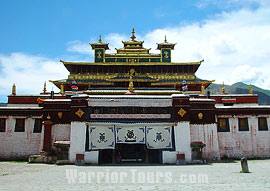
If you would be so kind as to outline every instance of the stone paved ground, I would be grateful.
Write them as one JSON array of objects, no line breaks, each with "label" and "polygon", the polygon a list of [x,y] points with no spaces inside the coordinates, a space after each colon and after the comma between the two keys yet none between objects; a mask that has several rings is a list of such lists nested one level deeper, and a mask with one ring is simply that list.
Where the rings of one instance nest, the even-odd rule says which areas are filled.
[{"label": "stone paved ground", "polygon": [[[92,190],[96,191],[101,190],[107,191],[111,190],[115,191],[130,190],[192,190],[190,191],[205,190],[209,191],[212,190],[219,191],[224,190],[229,191],[233,190],[244,191],[248,190],[252,191],[257,190],[261,191],[270,190],[270,160],[252,160],[248,161],[249,168],[252,173],[239,173],[241,169],[239,161],[232,163],[214,163],[210,165],[164,166],[137,166],[133,165],[127,166],[81,166],[67,165],[59,166],[55,165],[39,164],[16,163],[10,162],[0,162],[0,191],[11,190],[21,191],[38,190]],[[209,179],[201,179],[202,176]],[[121,175],[124,178],[120,179]]]}]

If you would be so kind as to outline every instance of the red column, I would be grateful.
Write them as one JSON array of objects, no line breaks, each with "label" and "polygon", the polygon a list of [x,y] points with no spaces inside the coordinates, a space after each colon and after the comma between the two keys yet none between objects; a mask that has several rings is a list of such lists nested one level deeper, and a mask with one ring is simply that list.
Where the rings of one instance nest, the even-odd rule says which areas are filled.
[{"label": "red column", "polygon": [[51,139],[51,134],[52,122],[50,121],[45,121],[44,124],[44,138],[43,147],[43,151],[47,151],[46,152],[50,151],[52,146]]}]

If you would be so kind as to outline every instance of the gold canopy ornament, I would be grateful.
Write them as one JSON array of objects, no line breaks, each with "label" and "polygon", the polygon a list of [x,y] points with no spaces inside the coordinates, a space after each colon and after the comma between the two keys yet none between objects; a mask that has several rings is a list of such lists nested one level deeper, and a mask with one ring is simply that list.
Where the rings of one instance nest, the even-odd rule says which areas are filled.
[{"label": "gold canopy ornament", "polygon": [[132,75],[130,75],[129,84],[128,90],[132,92],[133,90],[134,92],[134,87],[132,77]]},{"label": "gold canopy ornament", "polygon": [[60,94],[64,94],[64,84],[62,83],[60,87]]},{"label": "gold canopy ornament", "polygon": [[16,87],[15,82],[12,87],[12,95],[16,95]]},{"label": "gold canopy ornament", "polygon": [[205,95],[205,88],[203,84],[201,87],[201,95]]},{"label": "gold canopy ornament", "polygon": [[224,83],[223,81],[222,88],[222,94],[226,94],[226,92]]},{"label": "gold canopy ornament", "polygon": [[43,93],[45,94],[47,92],[46,85],[46,80],[44,83]]},{"label": "gold canopy ornament", "polygon": [[253,88],[251,84],[249,86],[249,94],[253,94]]}]

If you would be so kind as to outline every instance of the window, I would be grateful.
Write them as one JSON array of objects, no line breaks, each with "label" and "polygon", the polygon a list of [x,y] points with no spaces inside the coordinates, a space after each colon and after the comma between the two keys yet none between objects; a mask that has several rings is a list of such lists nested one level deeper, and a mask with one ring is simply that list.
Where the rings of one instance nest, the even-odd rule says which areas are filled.
[{"label": "window", "polygon": [[15,132],[24,132],[25,130],[25,119],[16,119],[15,128]]},{"label": "window", "polygon": [[258,130],[261,131],[268,131],[268,128],[267,121],[266,117],[259,117],[258,120]]},{"label": "window", "polygon": [[6,119],[5,118],[1,118],[0,121],[0,132],[5,132],[6,124]]},{"label": "window", "polygon": [[227,118],[219,118],[218,121],[218,132],[230,132],[229,121],[229,119]]},{"label": "window", "polygon": [[41,133],[42,129],[42,120],[40,119],[35,119],[35,121],[33,133]]},{"label": "window", "polygon": [[249,131],[248,118],[239,118],[238,122],[239,130],[240,131]]}]

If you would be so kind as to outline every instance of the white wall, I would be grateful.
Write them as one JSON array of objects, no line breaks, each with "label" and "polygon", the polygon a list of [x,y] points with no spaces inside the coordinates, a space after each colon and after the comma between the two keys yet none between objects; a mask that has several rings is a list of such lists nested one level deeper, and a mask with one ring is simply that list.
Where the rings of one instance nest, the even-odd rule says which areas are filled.
[{"label": "white wall", "polygon": [[39,150],[41,139],[41,133],[33,133],[35,119],[31,118],[25,118],[25,131],[23,132],[14,132],[15,128],[16,117],[17,118],[23,118],[20,116],[9,116],[6,120],[6,131],[4,132],[0,132],[0,158],[2,159],[6,159],[10,160],[15,159],[27,159],[29,155],[35,154],[39,154]]},{"label": "white wall", "polygon": [[176,126],[174,126],[175,144],[175,151],[164,151],[162,152],[163,156],[163,164],[176,164],[176,154],[179,153],[184,153],[186,162],[190,162],[191,160],[191,156],[190,137],[190,123],[188,122],[178,122]]},{"label": "white wall", "polygon": [[86,123],[84,122],[71,122],[70,140],[69,160],[71,162],[75,162],[76,156],[76,154],[84,154],[85,150],[86,129]]},{"label": "white wall", "polygon": [[56,141],[65,141],[70,140],[70,131],[71,125],[69,124],[54,124],[56,125],[52,125],[52,144]]},{"label": "white wall", "polygon": [[202,156],[203,158],[212,159],[220,159],[220,153],[219,148],[217,131],[217,127],[215,123],[211,124],[194,124],[190,125],[190,138],[191,136],[190,144],[193,142],[202,142],[207,145],[202,150]]},{"label": "white wall", "polygon": [[[261,117],[267,117],[268,131],[258,131],[258,117],[261,116],[242,115],[240,116],[234,116],[229,118],[230,132],[218,132],[218,137],[221,156],[225,156],[229,158],[240,158],[244,156],[249,158],[262,157],[270,157],[270,115]],[[249,125],[249,131],[238,131],[238,117],[247,117]],[[229,117],[227,116],[218,116],[221,117]]]}]

